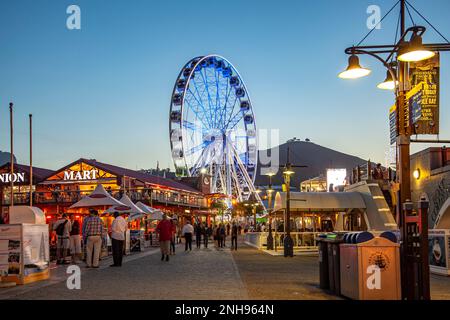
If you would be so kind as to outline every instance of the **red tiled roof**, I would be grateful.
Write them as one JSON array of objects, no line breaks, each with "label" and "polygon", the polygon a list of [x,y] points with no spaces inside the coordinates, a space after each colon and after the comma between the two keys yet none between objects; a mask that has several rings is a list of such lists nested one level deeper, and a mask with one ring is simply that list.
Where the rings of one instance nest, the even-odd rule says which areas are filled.
[{"label": "red tiled roof", "polygon": [[131,177],[146,183],[164,186],[165,187],[196,193],[201,193],[200,191],[190,186],[174,180],[152,175],[129,169],[99,162],[93,159],[86,159],[82,158],[76,162],[84,162],[88,164],[117,175]]}]

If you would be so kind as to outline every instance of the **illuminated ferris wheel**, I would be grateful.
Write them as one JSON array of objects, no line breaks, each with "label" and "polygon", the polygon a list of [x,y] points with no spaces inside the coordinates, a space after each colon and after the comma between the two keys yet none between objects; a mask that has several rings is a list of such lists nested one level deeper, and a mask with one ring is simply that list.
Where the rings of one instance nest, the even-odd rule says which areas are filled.
[{"label": "illuminated ferris wheel", "polygon": [[170,136],[172,156],[176,170],[177,176],[197,176],[201,173],[207,173],[211,178],[212,192],[226,195],[229,200],[233,198],[239,201],[247,200],[250,194],[255,191],[254,182],[258,159],[256,125],[254,113],[248,91],[240,75],[231,63],[221,56],[215,55],[210,55],[193,58],[180,71],[173,90],[170,109]]}]

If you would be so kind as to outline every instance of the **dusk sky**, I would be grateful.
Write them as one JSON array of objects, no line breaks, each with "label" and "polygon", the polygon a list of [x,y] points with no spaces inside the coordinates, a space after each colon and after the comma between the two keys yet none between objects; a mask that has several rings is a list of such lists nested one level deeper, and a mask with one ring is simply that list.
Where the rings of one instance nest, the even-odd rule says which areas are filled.
[{"label": "dusk sky", "polygon": [[[293,1],[231,0],[227,1],[61,0],[1,0],[0,5],[0,150],[9,151],[9,122],[8,105],[11,100],[15,105],[15,149],[18,162],[28,164],[28,114],[32,112],[34,120],[34,162],[36,166],[57,169],[81,157],[94,158],[100,161],[134,169],[155,167],[158,159],[161,167],[173,167],[170,151],[168,127],[169,105],[174,82],[182,66],[193,57],[213,53],[226,57],[240,72],[250,92],[258,129],[280,129],[280,144],[295,136],[301,139],[309,138],[315,143],[363,158],[383,162],[389,146],[388,109],[394,102],[394,94],[375,88],[386,76],[385,68],[373,58],[361,56],[361,63],[374,71],[370,77],[354,81],[343,81],[336,76],[347,64],[346,47],[357,44],[368,31],[366,10],[369,5],[380,5],[383,16],[397,0]],[[450,0],[410,0],[446,37],[450,39]],[[440,126],[442,139],[450,139],[450,53],[442,53],[441,58],[441,91]],[[398,7],[363,44],[390,44],[394,42]],[[66,26],[67,8],[71,3],[81,7],[81,30],[68,30]],[[420,17],[412,13],[416,23],[428,27],[423,42],[439,42],[443,41]],[[414,152],[427,145],[413,145]]]}]

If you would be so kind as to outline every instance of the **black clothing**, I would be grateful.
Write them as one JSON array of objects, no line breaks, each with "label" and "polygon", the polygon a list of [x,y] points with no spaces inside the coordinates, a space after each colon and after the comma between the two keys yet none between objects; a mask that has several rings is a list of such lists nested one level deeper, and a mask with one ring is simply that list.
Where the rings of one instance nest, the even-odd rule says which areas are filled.
[{"label": "black clothing", "polygon": [[80,235],[80,224],[78,220],[74,220],[73,224],[72,225],[72,229],[70,233],[70,235]]},{"label": "black clothing", "polygon": [[185,236],[185,251],[187,251],[189,246],[189,250],[192,250],[192,233],[187,233],[183,236]]},{"label": "black clothing", "polygon": [[233,249],[237,250],[237,235],[232,235],[231,242],[231,249],[235,248]]},{"label": "black clothing", "polygon": [[119,240],[112,238],[112,245],[113,261],[115,266],[120,266],[122,265],[123,249],[123,245],[124,241],[123,240]]}]

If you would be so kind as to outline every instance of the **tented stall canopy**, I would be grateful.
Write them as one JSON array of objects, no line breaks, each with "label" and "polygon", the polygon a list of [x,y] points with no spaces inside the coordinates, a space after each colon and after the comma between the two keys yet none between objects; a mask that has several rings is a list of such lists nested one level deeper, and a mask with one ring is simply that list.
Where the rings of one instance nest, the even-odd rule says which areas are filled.
[{"label": "tented stall canopy", "polygon": [[148,219],[151,220],[162,220],[163,214],[160,210],[150,207],[141,202],[137,202],[136,205],[138,207],[146,213],[148,214]]},{"label": "tented stall canopy", "polygon": [[97,207],[102,206],[124,206],[124,204],[110,195],[104,188],[102,184],[98,184],[95,189],[92,193],[84,197],[80,200],[71,206],[70,209],[77,208]]},{"label": "tented stall canopy", "polygon": [[113,213],[117,211],[118,212],[124,214],[129,214],[128,221],[131,221],[142,218],[147,214],[145,212],[132,202],[132,201],[125,193],[120,200],[120,202],[124,205],[119,205],[110,207],[109,209],[104,212],[107,213]]}]

